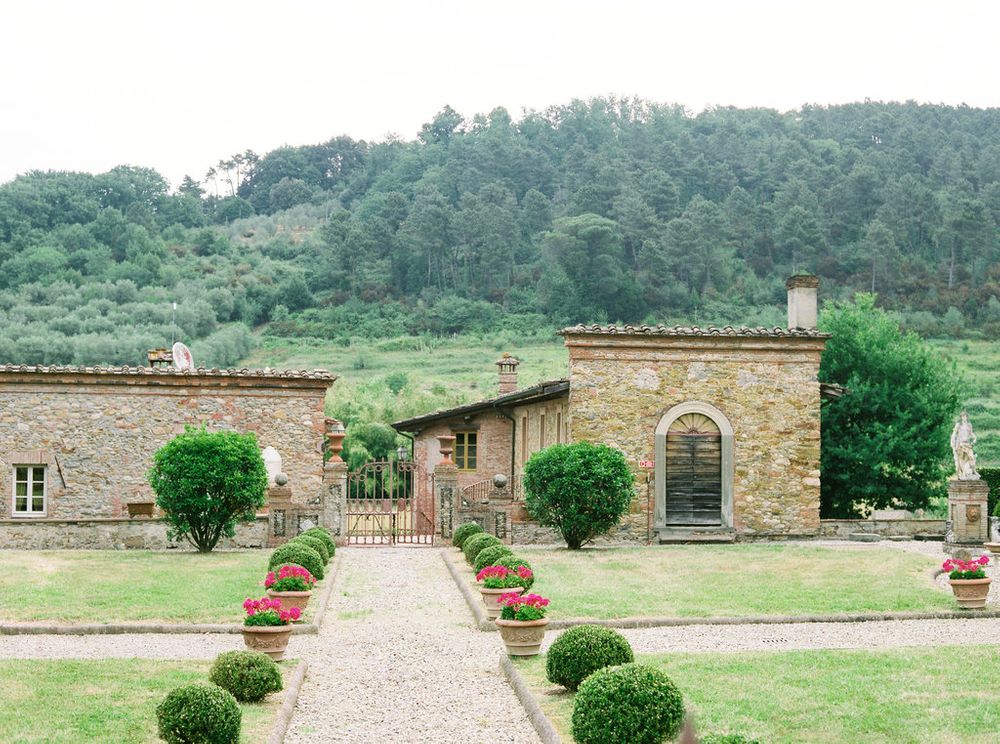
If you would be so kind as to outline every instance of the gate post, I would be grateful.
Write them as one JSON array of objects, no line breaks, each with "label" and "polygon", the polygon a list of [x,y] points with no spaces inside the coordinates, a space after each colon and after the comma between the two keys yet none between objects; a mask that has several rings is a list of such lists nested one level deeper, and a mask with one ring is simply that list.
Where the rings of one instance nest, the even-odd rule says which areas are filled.
[{"label": "gate post", "polygon": [[440,442],[443,459],[434,469],[434,480],[435,500],[438,517],[438,523],[436,530],[443,539],[451,538],[453,533],[458,496],[458,471],[457,467],[450,457],[455,437],[451,436],[438,436]]},{"label": "gate post", "polygon": [[322,501],[322,522],[339,544],[346,542],[346,510],[348,469],[347,465],[340,457],[344,440],[343,428],[335,419],[326,419],[326,438],[330,456],[323,466]]}]

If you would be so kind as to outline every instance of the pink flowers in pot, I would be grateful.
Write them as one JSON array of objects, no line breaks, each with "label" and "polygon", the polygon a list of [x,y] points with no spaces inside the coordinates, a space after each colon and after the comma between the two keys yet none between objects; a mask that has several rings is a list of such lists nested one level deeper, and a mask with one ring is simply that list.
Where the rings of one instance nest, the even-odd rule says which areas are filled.
[{"label": "pink flowers in pot", "polygon": [[483,583],[484,588],[493,589],[513,588],[522,585],[522,581],[531,579],[533,575],[531,569],[525,566],[519,566],[516,571],[497,565],[484,567],[476,576],[476,580]]},{"label": "pink flowers in pot", "polygon": [[506,620],[531,621],[539,620],[545,617],[546,609],[550,602],[548,599],[536,594],[526,594],[508,593],[500,596],[499,601],[501,608],[501,619]]},{"label": "pink flowers in pot", "polygon": [[296,592],[311,591],[316,580],[308,570],[300,566],[289,564],[280,566],[276,574],[273,570],[267,574],[264,583],[265,587],[273,592]]},{"label": "pink flowers in pot", "polygon": [[265,596],[258,600],[247,598],[243,604],[246,615],[244,622],[244,626],[276,626],[287,625],[301,617],[301,609],[294,607],[282,611],[280,599]]},{"label": "pink flowers in pot", "polygon": [[949,573],[949,578],[953,580],[967,580],[982,579],[986,578],[985,566],[989,564],[989,557],[984,555],[976,559],[964,560],[950,558],[944,561],[942,565],[942,569]]}]

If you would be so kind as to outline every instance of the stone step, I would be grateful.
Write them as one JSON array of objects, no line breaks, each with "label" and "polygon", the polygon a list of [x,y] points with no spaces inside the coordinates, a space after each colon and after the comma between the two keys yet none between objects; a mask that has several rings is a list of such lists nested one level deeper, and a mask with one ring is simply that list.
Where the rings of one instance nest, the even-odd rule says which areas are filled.
[{"label": "stone step", "polygon": [[877,542],[882,540],[882,536],[875,533],[859,532],[849,533],[849,540],[857,542]]},{"label": "stone step", "polygon": [[659,544],[696,543],[730,543],[735,542],[736,534],[734,529],[723,527],[670,527],[660,528],[656,530]]}]

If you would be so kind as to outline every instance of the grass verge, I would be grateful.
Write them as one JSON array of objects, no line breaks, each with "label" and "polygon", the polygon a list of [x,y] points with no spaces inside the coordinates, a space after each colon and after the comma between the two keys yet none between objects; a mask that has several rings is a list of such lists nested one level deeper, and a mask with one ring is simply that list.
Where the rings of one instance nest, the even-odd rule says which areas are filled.
[{"label": "grass verge", "polygon": [[957,609],[951,595],[935,587],[928,577],[937,562],[925,556],[896,550],[832,548],[782,544],[691,545],[581,550],[534,550],[514,546],[515,552],[530,562],[537,577],[532,591],[552,599],[549,616],[554,619],[586,618],[605,619],[632,617],[698,617],[833,614],[900,611],[936,611]]},{"label": "grass verge", "polygon": [[[159,741],[155,708],[174,687],[195,682],[207,682],[211,662],[193,661],[165,661],[134,659],[109,659],[105,660],[0,660],[0,687],[4,690],[5,704],[0,707],[0,742],[45,742],[49,744],[79,744],[83,742],[115,742],[119,744],[142,744]],[[266,741],[283,699],[282,692],[270,695],[260,704],[240,704],[242,715],[241,742]],[[286,681],[294,669],[294,662],[283,662],[280,666]]]},{"label": "grass verge", "polygon": [[[671,654],[641,655],[636,661],[652,664],[666,672],[680,689],[700,735],[738,733],[766,743],[863,742],[867,744],[984,744],[996,741],[1000,725],[1000,646],[981,646],[897,649],[889,651],[801,651],[722,654]],[[566,742],[571,742],[573,694],[545,680],[545,655],[515,661],[543,709]]]},{"label": "grass verge", "polygon": [[[0,621],[90,623],[147,622],[182,623],[237,623],[242,621],[242,603],[247,597],[264,595],[263,583],[267,570],[268,551],[195,553],[189,552],[114,551],[0,551],[0,597],[17,597],[17,602],[0,602]],[[316,609],[311,603],[306,609],[305,622],[310,622]]]}]

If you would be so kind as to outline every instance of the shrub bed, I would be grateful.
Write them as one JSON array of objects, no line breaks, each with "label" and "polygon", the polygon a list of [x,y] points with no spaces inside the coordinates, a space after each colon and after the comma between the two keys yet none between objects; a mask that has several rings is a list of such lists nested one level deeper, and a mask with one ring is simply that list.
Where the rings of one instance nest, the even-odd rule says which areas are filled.
[{"label": "shrub bed", "polygon": [[572,718],[572,734],[577,744],[606,744],[610,742],[628,742],[632,744],[660,744],[673,739],[679,731],[684,718],[684,708],[682,695],[667,675],[652,666],[632,663],[597,670],[581,683],[575,697]]},{"label": "shrub bed", "polygon": [[546,660],[547,680],[575,691],[586,678],[598,670],[607,667],[630,663],[634,661],[633,651],[625,637],[613,629],[594,625],[583,625],[570,628],[561,634],[549,649]]},{"label": "shrub bed", "polygon": [[494,545],[499,545],[503,543],[497,537],[483,533],[474,535],[465,541],[463,545],[463,551],[468,564],[473,565],[476,558],[481,550]]},{"label": "shrub bed", "polygon": [[513,555],[512,550],[506,545],[493,545],[481,550],[474,560],[473,568],[477,573],[487,566],[494,565],[496,561],[507,555]]},{"label": "shrub bed", "polygon": [[465,541],[472,536],[476,534],[480,534],[484,533],[483,528],[477,523],[471,522],[467,522],[456,528],[453,535],[452,542],[454,547],[462,548]]},{"label": "shrub bed", "polygon": [[302,542],[291,541],[277,548],[273,551],[269,560],[269,569],[273,569],[277,566],[286,563],[299,565],[307,569],[317,580],[322,580],[324,573],[324,565],[321,555],[308,545]]},{"label": "shrub bed", "polygon": [[235,699],[241,702],[259,702],[268,694],[282,690],[282,677],[276,663],[265,653],[247,650],[224,652],[215,659],[209,674],[210,681],[232,694]]},{"label": "shrub bed", "polygon": [[314,527],[301,533],[306,536],[313,536],[323,541],[327,548],[329,556],[332,558],[334,556],[336,548],[336,544],[328,531],[320,527]]},{"label": "shrub bed", "polygon": [[234,696],[219,686],[203,683],[198,683],[175,688],[156,708],[160,737],[171,744],[238,744],[241,724],[241,711]]},{"label": "shrub bed", "polygon": [[314,549],[320,556],[323,561],[324,565],[328,563],[331,555],[325,543],[317,537],[301,534],[293,539],[291,542],[297,542],[302,543]]}]

